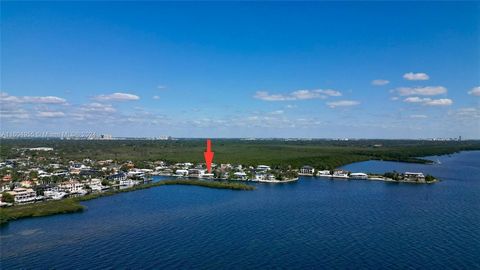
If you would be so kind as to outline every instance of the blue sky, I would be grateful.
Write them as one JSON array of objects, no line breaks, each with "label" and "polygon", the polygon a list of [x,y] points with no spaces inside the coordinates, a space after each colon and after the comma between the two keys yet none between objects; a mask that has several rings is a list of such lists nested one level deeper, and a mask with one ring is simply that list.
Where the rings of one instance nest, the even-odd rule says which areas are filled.
[{"label": "blue sky", "polygon": [[447,3],[415,2],[311,2],[247,3],[217,2],[204,3],[118,2],[1,2],[1,131],[76,131],[108,133],[118,136],[231,137],[400,138],[456,137],[480,139],[480,2]]}]

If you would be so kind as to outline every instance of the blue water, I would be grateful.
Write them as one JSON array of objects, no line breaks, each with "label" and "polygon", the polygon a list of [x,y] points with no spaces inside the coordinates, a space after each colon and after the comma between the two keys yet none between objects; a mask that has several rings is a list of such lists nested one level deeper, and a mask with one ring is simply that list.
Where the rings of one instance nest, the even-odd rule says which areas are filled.
[{"label": "blue water", "polygon": [[437,165],[425,165],[372,161],[347,165],[345,169],[358,172],[411,171],[423,171],[439,177],[442,181],[433,185],[417,185],[355,180],[330,180],[323,178],[301,178],[298,183],[274,185],[257,184],[258,189],[250,192],[211,189],[191,186],[166,186],[103,198],[86,202],[87,212],[14,221],[1,229],[1,269],[27,268],[84,269],[108,268],[207,269],[240,269],[267,268],[312,269],[327,268],[366,269],[399,269],[412,268],[435,269],[480,269],[480,151],[432,158],[442,162]]}]

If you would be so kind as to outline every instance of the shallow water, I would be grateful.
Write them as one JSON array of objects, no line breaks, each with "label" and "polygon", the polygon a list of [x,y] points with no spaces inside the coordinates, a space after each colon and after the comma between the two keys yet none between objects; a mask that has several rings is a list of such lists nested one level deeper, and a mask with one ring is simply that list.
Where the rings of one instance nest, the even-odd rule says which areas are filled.
[{"label": "shallow water", "polygon": [[86,269],[105,268],[156,268],[167,269],[190,268],[210,269],[215,268],[231,269],[262,268],[314,269],[323,268],[375,269],[424,268],[428,269],[449,268],[480,269],[480,151],[431,158],[440,160],[442,164],[428,165],[373,161],[351,164],[342,168],[355,172],[422,171],[438,177],[443,181],[432,185],[403,184],[356,180],[349,181],[302,177],[299,182],[287,184],[257,184],[257,191],[218,190],[192,186],[165,186],[107,197],[85,202],[88,210],[82,213],[19,220],[1,228],[1,269],[26,268]]}]

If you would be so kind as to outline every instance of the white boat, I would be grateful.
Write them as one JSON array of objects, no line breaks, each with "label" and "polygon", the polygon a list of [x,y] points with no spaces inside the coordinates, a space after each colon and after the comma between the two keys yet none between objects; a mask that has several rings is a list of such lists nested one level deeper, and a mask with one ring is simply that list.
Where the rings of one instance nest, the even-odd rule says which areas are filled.
[{"label": "white boat", "polygon": [[348,173],[347,171],[339,170],[335,170],[332,176],[334,178],[349,178]]},{"label": "white boat", "polygon": [[332,175],[331,175],[329,170],[320,170],[322,171],[318,171],[317,176],[322,177],[332,177]]},{"label": "white boat", "polygon": [[368,175],[364,173],[351,173],[350,176],[351,179],[367,179],[368,177]]},{"label": "white boat", "polygon": [[59,200],[65,197],[66,195],[66,193],[65,192],[49,191],[45,191],[44,194],[45,197],[48,198],[55,200]]}]

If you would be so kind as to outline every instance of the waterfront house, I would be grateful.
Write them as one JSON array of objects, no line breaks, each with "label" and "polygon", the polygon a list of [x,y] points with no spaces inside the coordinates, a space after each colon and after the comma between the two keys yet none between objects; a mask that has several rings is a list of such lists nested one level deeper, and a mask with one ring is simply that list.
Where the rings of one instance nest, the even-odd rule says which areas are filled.
[{"label": "waterfront house", "polygon": [[145,172],[143,170],[139,169],[133,169],[129,171],[128,171],[127,175],[128,177],[138,179],[136,178],[141,178],[145,177]]},{"label": "waterfront house", "polygon": [[96,185],[101,185],[101,180],[97,178],[92,178],[94,179],[90,179],[87,183],[89,186]]},{"label": "waterfront house", "polygon": [[72,180],[63,182],[58,186],[59,189],[70,193],[83,193],[84,191],[83,189],[84,185],[77,181]]},{"label": "waterfront house", "polygon": [[309,166],[303,166],[299,171],[299,175],[313,176],[315,172],[315,169],[313,167]]},{"label": "waterfront house", "polygon": [[127,175],[124,173],[118,173],[114,174],[107,176],[107,180],[112,181],[120,181],[125,180],[127,179]]},{"label": "waterfront house", "polygon": [[254,180],[257,181],[262,181],[271,180],[269,181],[275,180],[275,176],[272,174],[271,174],[264,172],[256,172]]},{"label": "waterfront house", "polygon": [[89,185],[89,186],[93,193],[94,192],[101,192],[102,190],[102,186],[100,185]]},{"label": "waterfront house", "polygon": [[14,197],[14,202],[17,203],[25,203],[34,202],[36,199],[36,193],[33,189],[29,188],[16,188],[12,191],[8,191],[7,193],[8,193]]},{"label": "waterfront house", "polygon": [[102,183],[101,179],[95,178],[94,179],[90,179],[87,183],[91,190],[94,191],[98,191],[98,192],[109,189],[109,187],[107,186],[103,186]]},{"label": "waterfront house", "polygon": [[44,197],[47,199],[59,200],[63,198],[68,194],[64,192],[58,190],[58,188],[49,188],[44,191]]},{"label": "waterfront house", "polygon": [[425,182],[425,177],[423,173],[419,172],[405,172],[404,175],[404,180],[409,181]]},{"label": "waterfront house", "polygon": [[135,180],[129,179],[124,179],[119,181],[119,185],[123,187],[131,187],[138,184],[139,182]]},{"label": "waterfront house", "polygon": [[198,178],[202,178],[205,173],[205,170],[203,169],[189,169],[188,172],[188,176],[191,177]]}]

